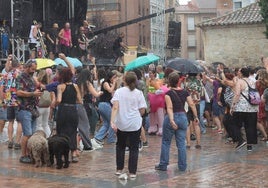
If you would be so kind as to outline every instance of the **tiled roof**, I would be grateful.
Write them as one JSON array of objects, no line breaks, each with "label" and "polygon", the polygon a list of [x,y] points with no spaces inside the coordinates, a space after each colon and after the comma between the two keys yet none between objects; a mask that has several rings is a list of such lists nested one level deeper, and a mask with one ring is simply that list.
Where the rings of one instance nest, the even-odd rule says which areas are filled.
[{"label": "tiled roof", "polygon": [[250,24],[261,23],[263,22],[263,18],[260,13],[260,8],[258,4],[259,3],[253,3],[248,6],[237,10],[233,12],[220,17],[212,18],[214,19],[207,20],[196,25],[199,27],[214,26],[232,25],[243,24]]}]

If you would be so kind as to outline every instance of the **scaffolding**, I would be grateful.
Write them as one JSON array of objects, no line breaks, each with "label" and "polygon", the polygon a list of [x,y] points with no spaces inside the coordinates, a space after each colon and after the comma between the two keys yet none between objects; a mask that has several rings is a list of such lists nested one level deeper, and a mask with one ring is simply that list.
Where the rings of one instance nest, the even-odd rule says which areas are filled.
[{"label": "scaffolding", "polygon": [[151,19],[151,53],[160,56],[161,60],[164,61],[165,61],[166,55],[165,51],[166,43],[166,23],[165,14],[160,14],[165,11],[165,0],[150,0],[150,13],[159,13],[159,15]]},{"label": "scaffolding", "polygon": [[[15,39],[14,34],[12,31],[12,36],[10,40],[11,40],[12,49],[12,53],[13,57],[14,58],[19,62],[25,62],[25,45],[24,40],[18,37],[16,37]],[[11,0],[11,26],[13,32],[14,26],[14,0]]]}]

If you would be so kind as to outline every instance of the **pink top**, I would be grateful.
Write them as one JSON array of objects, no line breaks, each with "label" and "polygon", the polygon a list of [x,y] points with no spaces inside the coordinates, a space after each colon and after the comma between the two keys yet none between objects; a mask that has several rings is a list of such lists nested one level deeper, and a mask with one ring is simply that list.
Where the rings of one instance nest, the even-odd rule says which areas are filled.
[{"label": "pink top", "polygon": [[63,36],[62,37],[68,40],[65,40],[61,38],[60,39],[59,43],[61,44],[69,47],[71,44],[71,31],[72,30],[68,29],[69,30],[63,29]]},{"label": "pink top", "polygon": [[150,111],[152,112],[156,112],[158,108],[165,108],[165,94],[169,89],[165,86],[164,85],[159,88],[164,92],[160,94],[150,93],[148,93],[148,97],[150,105]]}]

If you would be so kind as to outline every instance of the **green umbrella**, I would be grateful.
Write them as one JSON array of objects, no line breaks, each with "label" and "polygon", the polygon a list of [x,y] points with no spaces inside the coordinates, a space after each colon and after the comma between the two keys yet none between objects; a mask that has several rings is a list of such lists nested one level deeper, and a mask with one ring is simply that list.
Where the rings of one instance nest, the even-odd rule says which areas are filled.
[{"label": "green umbrella", "polygon": [[125,71],[129,71],[143,66],[147,65],[159,60],[160,58],[158,56],[151,54],[149,54],[151,55],[141,56],[130,62],[126,65],[125,70]]}]

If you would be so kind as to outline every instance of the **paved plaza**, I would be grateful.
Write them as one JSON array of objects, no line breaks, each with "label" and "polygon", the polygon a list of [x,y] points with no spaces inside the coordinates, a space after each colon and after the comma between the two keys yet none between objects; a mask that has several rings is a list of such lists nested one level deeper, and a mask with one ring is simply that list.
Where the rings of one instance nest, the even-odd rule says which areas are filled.
[{"label": "paved plaza", "polygon": [[19,163],[20,151],[7,149],[7,144],[3,143],[0,144],[0,153],[1,157],[0,164],[0,187],[18,188],[23,187],[27,188],[32,187],[43,188],[58,188],[67,187],[78,188],[103,187],[107,188],[126,187],[151,187],[155,188],[162,187],[185,187],[192,188],[197,187],[204,188],[211,187],[215,188],[242,187],[254,188],[261,187],[268,187],[268,144],[260,141],[258,145],[253,147],[253,152],[248,152],[245,147],[238,151],[234,150],[235,145],[225,143],[226,140],[214,130],[208,129],[207,134],[202,135],[202,150],[195,149],[193,140],[191,149],[187,151],[188,163],[188,168],[186,173],[179,172],[177,168],[177,153],[174,140],[171,147],[170,164],[168,167],[168,171],[164,172],[154,170],[154,166],[159,160],[161,137],[155,136],[148,136],[149,147],[144,149],[140,152],[137,176],[136,180],[120,180],[114,175],[115,171],[115,145],[105,145],[103,149],[88,153],[82,152],[78,163],[71,163],[68,169],[57,170],[56,168],[46,167],[36,168],[32,165]]}]

